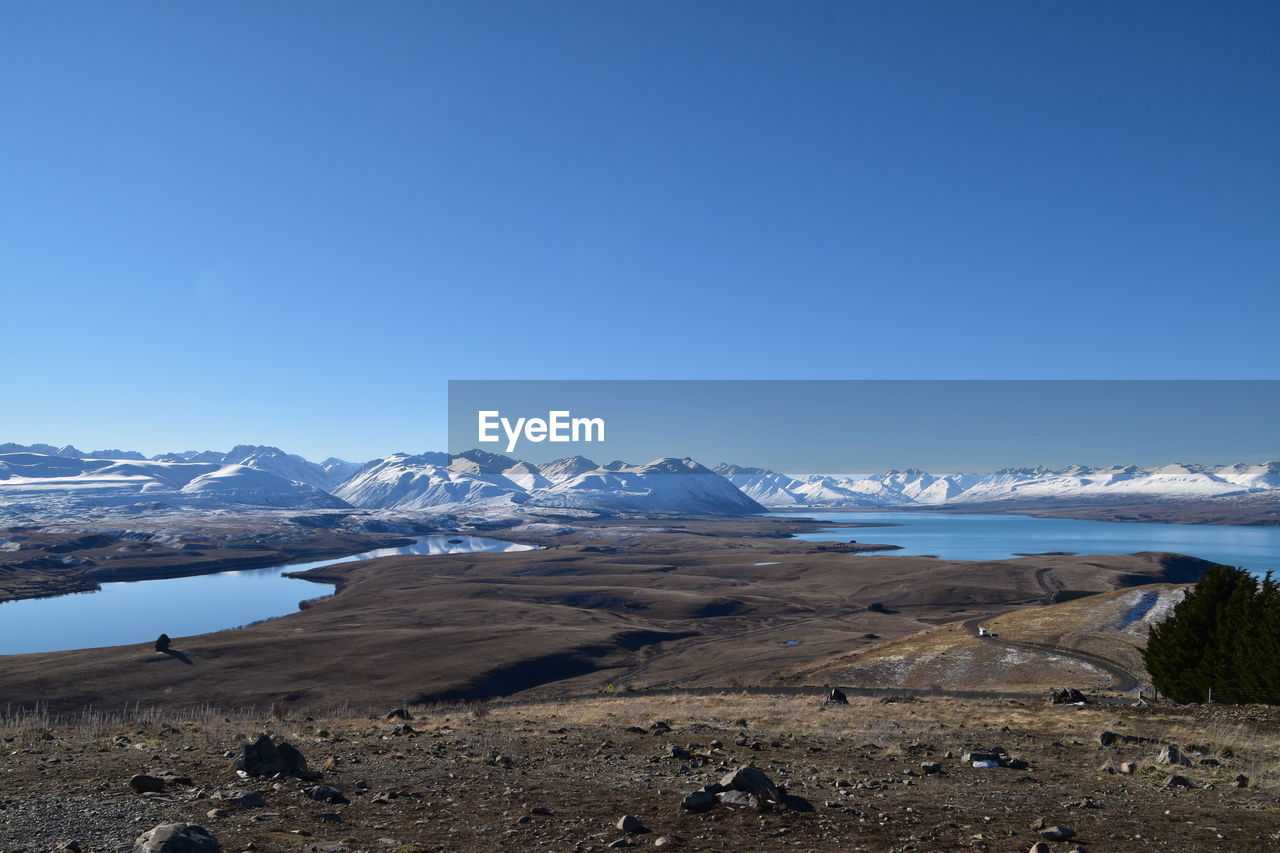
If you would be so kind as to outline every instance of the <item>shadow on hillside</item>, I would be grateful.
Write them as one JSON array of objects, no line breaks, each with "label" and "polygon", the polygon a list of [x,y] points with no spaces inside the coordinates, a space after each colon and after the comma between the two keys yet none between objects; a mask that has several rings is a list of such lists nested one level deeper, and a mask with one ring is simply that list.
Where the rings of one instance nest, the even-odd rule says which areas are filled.
[{"label": "shadow on hillside", "polygon": [[184,653],[179,650],[171,648],[159,653],[178,660],[187,665],[193,665],[193,661]]}]

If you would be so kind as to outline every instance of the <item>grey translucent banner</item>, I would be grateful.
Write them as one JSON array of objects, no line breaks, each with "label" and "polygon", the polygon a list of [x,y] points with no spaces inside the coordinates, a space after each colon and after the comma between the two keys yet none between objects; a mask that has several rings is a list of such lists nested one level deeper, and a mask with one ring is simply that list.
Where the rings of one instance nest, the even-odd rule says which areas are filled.
[{"label": "grey translucent banner", "polygon": [[690,457],[708,465],[724,462],[795,473],[852,473],[917,468],[934,472],[987,471],[1018,466],[1211,464],[1252,463],[1280,458],[1280,380],[1069,381],[737,380],[456,380],[449,382],[449,452],[478,449],[539,464],[579,454],[603,465],[615,459],[638,464],[662,457]]}]

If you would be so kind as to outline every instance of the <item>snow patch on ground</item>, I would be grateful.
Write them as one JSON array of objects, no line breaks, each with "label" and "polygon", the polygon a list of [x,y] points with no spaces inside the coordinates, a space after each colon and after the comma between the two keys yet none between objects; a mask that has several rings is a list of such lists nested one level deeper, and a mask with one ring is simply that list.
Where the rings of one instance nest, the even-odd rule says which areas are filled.
[{"label": "snow patch on ground", "polygon": [[1158,624],[1170,615],[1174,607],[1185,598],[1186,590],[1182,588],[1170,590],[1137,590],[1116,600],[1128,608],[1116,624],[1115,629],[1136,636],[1146,634],[1152,625]]}]

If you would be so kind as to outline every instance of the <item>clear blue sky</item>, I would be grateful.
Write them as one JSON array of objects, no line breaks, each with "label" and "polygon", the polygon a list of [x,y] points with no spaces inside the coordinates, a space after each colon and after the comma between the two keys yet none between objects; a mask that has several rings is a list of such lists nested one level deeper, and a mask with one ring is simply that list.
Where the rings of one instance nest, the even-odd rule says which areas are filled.
[{"label": "clear blue sky", "polygon": [[316,458],[444,448],[447,378],[1276,378],[1280,357],[1280,5],[1273,2],[360,2],[9,2],[0,6],[0,312],[4,360],[0,439],[163,450],[269,442]]}]

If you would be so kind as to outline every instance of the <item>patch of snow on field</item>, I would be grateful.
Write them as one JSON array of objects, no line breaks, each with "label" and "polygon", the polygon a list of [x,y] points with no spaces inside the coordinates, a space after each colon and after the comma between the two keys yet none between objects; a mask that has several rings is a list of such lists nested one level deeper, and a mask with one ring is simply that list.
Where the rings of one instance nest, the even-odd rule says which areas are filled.
[{"label": "patch of snow on field", "polygon": [[1043,656],[1039,655],[1034,656],[1029,652],[1013,648],[1006,648],[995,663],[999,666],[1015,666],[1032,662],[1035,659],[1043,659]]},{"label": "patch of snow on field", "polygon": [[1120,603],[1127,605],[1128,609],[1120,618],[1116,629],[1132,635],[1145,635],[1151,626],[1164,620],[1185,596],[1185,589],[1179,588],[1172,590],[1159,591],[1153,590],[1135,590],[1132,594],[1119,599]]}]

